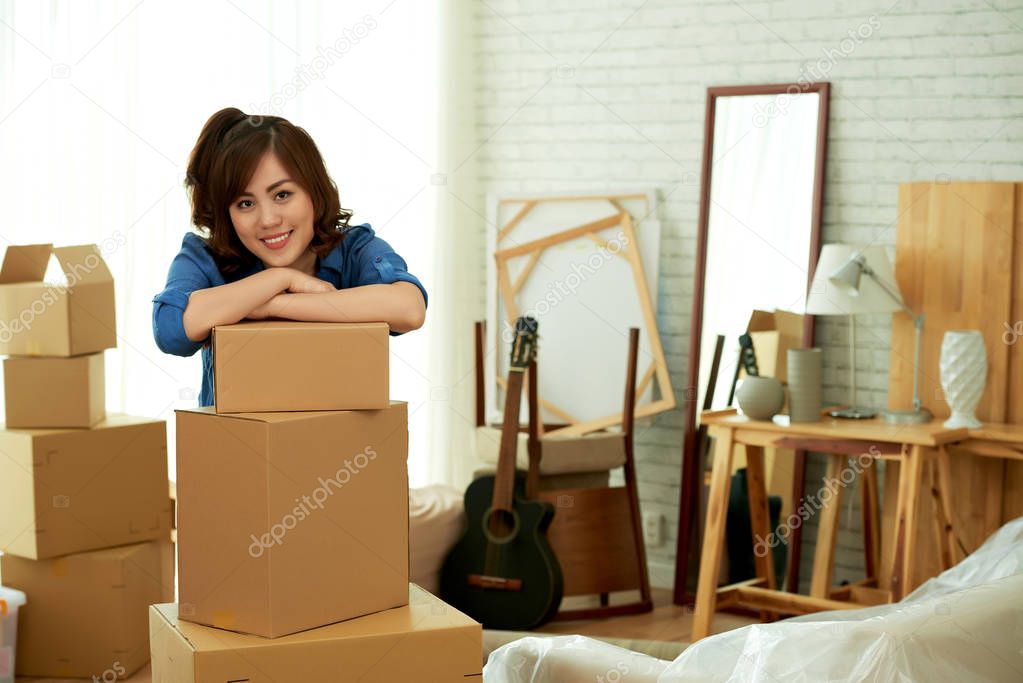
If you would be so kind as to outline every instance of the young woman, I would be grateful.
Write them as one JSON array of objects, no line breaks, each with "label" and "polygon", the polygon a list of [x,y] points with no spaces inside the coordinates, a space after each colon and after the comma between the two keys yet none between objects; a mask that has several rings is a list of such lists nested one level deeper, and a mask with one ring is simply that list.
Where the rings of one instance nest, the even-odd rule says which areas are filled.
[{"label": "young woman", "polygon": [[203,375],[199,406],[213,405],[213,379],[209,338],[213,327],[250,319],[278,318],[325,322],[387,322],[393,336],[422,327],[428,297],[420,281],[407,271],[406,262],[366,224],[349,227],[350,212],[340,208],[337,190],[310,135],[279,116],[248,116],[233,107],[216,112],[206,123],[191,154],[185,184],[190,196],[193,223],[202,235],[188,232],[170,267],[166,288],[153,299],[153,329],[157,346],[164,352],[189,357],[202,347]]}]

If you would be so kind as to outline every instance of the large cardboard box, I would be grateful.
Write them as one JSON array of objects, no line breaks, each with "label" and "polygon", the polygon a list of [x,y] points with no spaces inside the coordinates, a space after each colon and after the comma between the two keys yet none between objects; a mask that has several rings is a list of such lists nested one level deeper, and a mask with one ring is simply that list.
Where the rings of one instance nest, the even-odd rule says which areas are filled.
[{"label": "large cardboard box", "polygon": [[57,357],[12,357],[4,360],[4,381],[6,426],[10,428],[90,428],[105,418],[105,399],[104,356],[100,353],[65,358]]},{"label": "large cardboard box", "polygon": [[777,378],[783,383],[787,383],[787,351],[791,348],[803,348],[804,315],[781,310],[770,311],[754,310],[747,329],[752,338],[760,375]]},{"label": "large cardboard box", "polygon": [[[8,246],[0,273],[0,354],[15,355],[71,356],[97,352],[116,346],[114,283],[111,275],[95,244],[55,248],[50,244]],[[66,285],[43,282],[51,254],[55,255],[67,280]]]},{"label": "large cardboard box", "polygon": [[144,666],[149,659],[148,636],[148,608],[152,603],[173,600],[174,588],[173,549],[168,539],[75,554],[37,561],[6,554],[0,557],[0,581],[29,595],[28,603],[20,609],[16,659],[17,674],[25,676],[78,677],[115,680],[109,672],[127,676]]},{"label": "large cardboard box", "polygon": [[164,421],[113,413],[90,429],[0,429],[0,529],[0,551],[35,559],[167,537],[169,532],[170,504],[167,489],[166,425]]},{"label": "large cardboard box", "polygon": [[409,572],[408,543],[407,404],[394,402],[385,410],[365,411],[217,414],[210,408],[177,411],[177,498],[180,617],[194,622],[267,637],[276,637],[405,604]]},{"label": "large cardboard box", "polygon": [[375,409],[385,409],[389,403],[389,327],[384,323],[316,323],[281,321],[258,321],[215,327],[212,335],[215,402],[217,413]]},{"label": "large cardboard box", "polygon": [[408,585],[406,606],[271,640],[203,626],[179,620],[175,604],[153,605],[150,609],[150,639],[153,683],[223,683],[227,681],[327,683],[394,683],[402,682],[443,683],[482,681],[482,630],[480,624],[413,584]]}]

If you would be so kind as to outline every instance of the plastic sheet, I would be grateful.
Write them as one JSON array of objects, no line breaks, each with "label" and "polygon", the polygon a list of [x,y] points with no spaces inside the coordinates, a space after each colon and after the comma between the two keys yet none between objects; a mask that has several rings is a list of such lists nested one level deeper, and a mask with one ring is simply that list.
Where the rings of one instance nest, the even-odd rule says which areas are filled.
[{"label": "plastic sheet", "polygon": [[526,638],[509,644],[493,652],[484,670],[484,683],[570,683],[577,680],[616,683],[752,682],[939,681],[1023,681],[1023,517],[1006,524],[964,561],[925,583],[899,603],[855,610],[816,613],[770,624],[756,624],[706,638],[691,646],[672,662],[654,659],[584,637]]}]

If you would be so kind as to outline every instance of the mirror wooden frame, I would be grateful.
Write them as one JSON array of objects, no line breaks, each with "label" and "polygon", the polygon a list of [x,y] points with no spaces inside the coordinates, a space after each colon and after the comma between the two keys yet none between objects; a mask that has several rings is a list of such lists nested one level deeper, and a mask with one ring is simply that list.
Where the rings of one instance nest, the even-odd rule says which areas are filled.
[{"label": "mirror wooden frame", "polygon": [[[705,276],[716,103],[717,97],[819,93],[814,182],[811,215],[811,229],[807,285],[809,290],[820,249],[820,240],[826,155],[830,86],[829,82],[801,83],[710,87],[707,92],[698,225],[688,367],[689,376],[685,396],[679,516],[673,601],[677,605],[692,604],[694,597],[686,591],[691,558],[698,533],[701,463],[699,463],[696,419]],[[788,589],[796,593],[798,586],[798,570],[800,558],[801,526],[792,532],[788,577]],[[797,507],[802,502],[805,471],[805,452],[796,451],[792,499]],[[804,318],[803,346],[813,345],[813,317],[808,315]]]}]

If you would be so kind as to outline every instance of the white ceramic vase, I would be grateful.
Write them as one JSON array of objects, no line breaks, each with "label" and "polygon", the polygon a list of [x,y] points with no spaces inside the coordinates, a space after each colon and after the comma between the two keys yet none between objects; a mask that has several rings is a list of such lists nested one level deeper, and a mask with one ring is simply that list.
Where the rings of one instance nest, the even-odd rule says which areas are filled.
[{"label": "white ceramic vase", "polygon": [[974,414],[984,389],[987,371],[987,361],[985,344],[981,332],[974,330],[947,331],[943,338],[940,357],[940,379],[946,400],[951,410],[951,415],[944,423],[945,428],[979,428],[981,423]]}]

